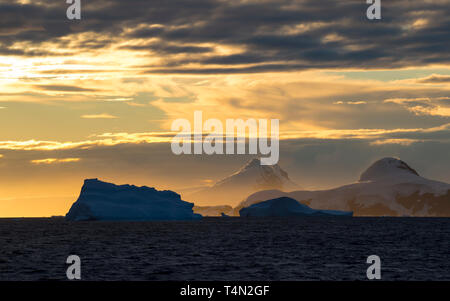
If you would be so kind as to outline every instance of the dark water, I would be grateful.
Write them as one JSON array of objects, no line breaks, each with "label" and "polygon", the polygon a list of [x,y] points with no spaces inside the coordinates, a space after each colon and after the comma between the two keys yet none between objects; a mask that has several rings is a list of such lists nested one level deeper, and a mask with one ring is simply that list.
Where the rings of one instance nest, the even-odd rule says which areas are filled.
[{"label": "dark water", "polygon": [[238,219],[205,218],[201,221],[182,222],[66,222],[61,219],[0,219],[0,280],[66,280],[66,262],[67,255],[75,254],[81,257],[81,275],[83,280],[332,280],[366,280],[367,256],[374,254],[381,257],[382,280],[450,280],[450,219],[430,218],[366,218],[338,219],[311,218],[303,219]]}]

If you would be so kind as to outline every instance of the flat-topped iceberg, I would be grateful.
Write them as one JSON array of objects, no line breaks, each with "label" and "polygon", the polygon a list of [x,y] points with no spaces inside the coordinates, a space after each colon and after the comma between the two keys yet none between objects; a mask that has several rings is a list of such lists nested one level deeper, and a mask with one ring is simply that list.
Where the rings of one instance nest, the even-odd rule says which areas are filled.
[{"label": "flat-topped iceberg", "polygon": [[242,208],[239,212],[241,217],[283,217],[306,216],[347,216],[351,217],[353,214],[353,212],[346,211],[328,210],[316,210],[309,207],[298,202],[294,199],[287,197],[282,197],[273,199],[254,204],[246,208]]},{"label": "flat-topped iceberg", "polygon": [[189,220],[200,219],[202,215],[196,214],[192,210],[193,204],[182,200],[179,194],[169,190],[161,191],[145,186],[139,187],[132,185],[116,185],[111,183],[103,182],[97,179],[85,179],[79,198],[72,206],[66,215],[66,219],[72,221],[95,220],[113,220],[136,221],[167,220]]}]

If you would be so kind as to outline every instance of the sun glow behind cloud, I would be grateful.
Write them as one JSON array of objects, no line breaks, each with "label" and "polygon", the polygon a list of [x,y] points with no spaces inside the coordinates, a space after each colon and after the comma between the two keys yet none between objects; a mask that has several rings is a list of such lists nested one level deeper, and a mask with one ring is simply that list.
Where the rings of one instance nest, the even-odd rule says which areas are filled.
[{"label": "sun glow behind cloud", "polygon": [[81,118],[90,119],[114,119],[119,117],[115,116],[105,113],[101,113],[103,114],[94,114],[82,115]]},{"label": "sun glow behind cloud", "polygon": [[60,159],[56,158],[47,158],[45,159],[41,159],[31,160],[31,163],[36,164],[53,164],[64,163],[77,162],[81,160],[80,158],[64,158]]}]

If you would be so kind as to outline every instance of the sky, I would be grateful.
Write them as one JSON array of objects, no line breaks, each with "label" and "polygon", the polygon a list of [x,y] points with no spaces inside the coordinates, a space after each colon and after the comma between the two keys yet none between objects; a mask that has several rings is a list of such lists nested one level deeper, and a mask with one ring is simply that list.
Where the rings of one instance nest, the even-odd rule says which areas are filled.
[{"label": "sky", "polygon": [[171,124],[177,117],[192,120],[194,111],[202,110],[204,118],[280,119],[280,166],[287,171],[292,179],[305,189],[328,188],[357,181],[360,173],[374,161],[385,156],[399,157],[425,177],[450,183],[450,0],[382,1],[382,20],[366,19],[367,5],[364,0],[325,1],[241,0],[109,0],[81,1],[81,20],[67,20],[65,1],[43,0],[28,1],[0,0],[0,167],[0,217],[64,215],[76,199],[85,178],[98,178],[120,184],[126,183],[178,190],[210,184],[235,171],[252,157],[248,155],[174,155],[170,150]]}]

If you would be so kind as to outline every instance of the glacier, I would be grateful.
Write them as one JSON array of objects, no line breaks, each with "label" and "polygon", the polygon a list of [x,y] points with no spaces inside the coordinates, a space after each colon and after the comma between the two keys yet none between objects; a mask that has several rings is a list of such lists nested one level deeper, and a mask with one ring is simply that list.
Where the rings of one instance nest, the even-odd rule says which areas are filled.
[{"label": "glacier", "polygon": [[159,191],[154,188],[144,186],[140,187],[132,185],[117,185],[101,181],[97,179],[86,179],[82,188],[78,199],[71,207],[65,218],[70,221],[101,220],[145,221],[160,220],[197,220],[202,218],[202,216],[193,212],[193,204],[182,200],[179,194],[169,190]]},{"label": "glacier", "polygon": [[316,210],[309,207],[298,202],[294,199],[287,197],[281,197],[265,201],[254,204],[248,207],[243,208],[239,211],[240,217],[290,217],[313,216],[340,216],[351,217],[354,213],[350,211],[324,210]]}]

